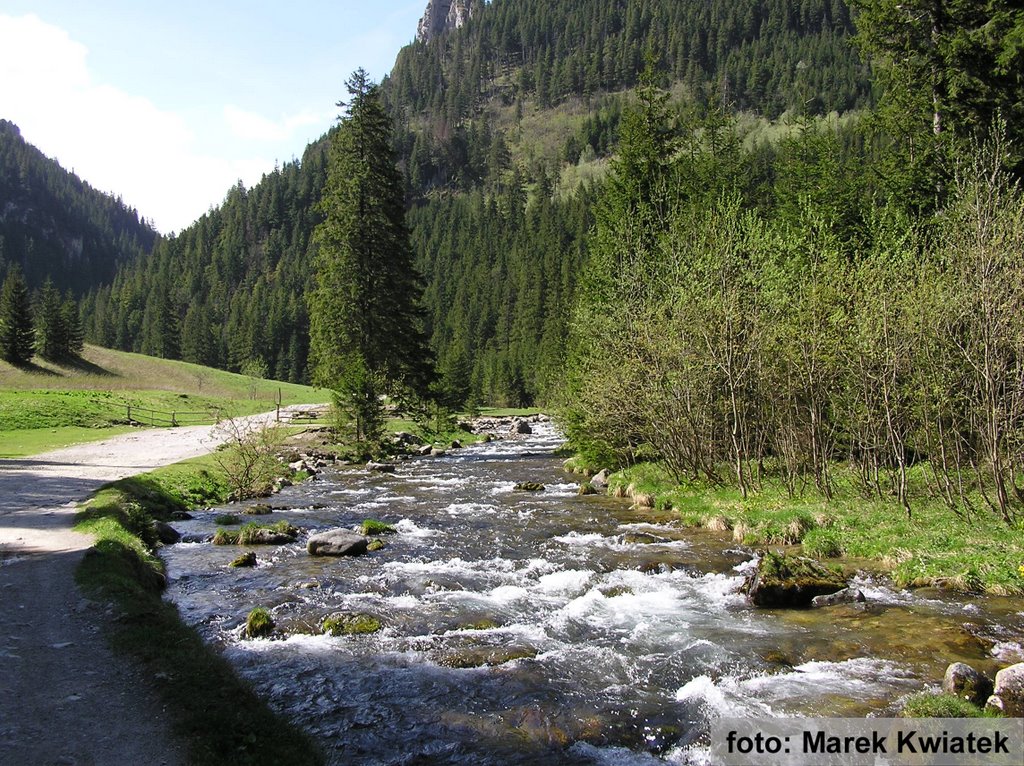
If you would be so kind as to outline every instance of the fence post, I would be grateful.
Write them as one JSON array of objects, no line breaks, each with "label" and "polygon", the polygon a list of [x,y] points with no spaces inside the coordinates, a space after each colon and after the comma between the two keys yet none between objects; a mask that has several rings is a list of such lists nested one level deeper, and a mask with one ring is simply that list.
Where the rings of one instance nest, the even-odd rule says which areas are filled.
[{"label": "fence post", "polygon": [[176,427],[178,425],[176,419],[176,412],[172,411],[171,414],[171,419],[172,427]]},{"label": "fence post", "polygon": [[130,404],[128,404],[127,407],[127,419],[130,424],[132,421],[132,411],[131,413],[132,408]]}]

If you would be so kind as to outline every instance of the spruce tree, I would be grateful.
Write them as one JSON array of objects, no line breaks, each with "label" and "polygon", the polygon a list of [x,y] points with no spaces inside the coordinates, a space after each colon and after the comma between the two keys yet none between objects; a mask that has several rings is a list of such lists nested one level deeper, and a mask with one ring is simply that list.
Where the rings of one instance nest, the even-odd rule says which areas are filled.
[{"label": "spruce tree", "polygon": [[35,337],[29,292],[20,268],[15,264],[9,271],[0,291],[0,357],[11,364],[24,365],[31,361],[35,347]]},{"label": "spruce tree", "polygon": [[356,418],[358,438],[373,437],[374,425],[380,422],[380,395],[407,390],[424,396],[434,375],[426,340],[421,327],[421,280],[416,271],[405,214],[404,184],[391,143],[391,121],[384,109],[377,87],[361,68],[346,82],[350,98],[347,113],[332,137],[327,182],[320,208],[325,218],[314,234],[318,248],[316,286],[310,297],[311,352],[315,383],[336,390],[340,404]]},{"label": "spruce tree", "polygon": [[67,346],[67,330],[62,312],[62,302],[60,294],[54,286],[51,280],[47,279],[37,296],[36,325],[38,353],[46,360],[60,360],[68,355]]}]

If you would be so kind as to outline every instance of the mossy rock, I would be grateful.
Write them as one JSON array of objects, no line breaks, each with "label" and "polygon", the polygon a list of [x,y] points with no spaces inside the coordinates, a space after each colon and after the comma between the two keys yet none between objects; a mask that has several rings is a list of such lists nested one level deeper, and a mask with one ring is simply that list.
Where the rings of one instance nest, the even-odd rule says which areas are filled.
[{"label": "mossy rock", "polygon": [[513,487],[513,491],[520,492],[538,492],[543,491],[547,488],[544,484],[533,482],[522,482],[517,484]]},{"label": "mossy rock", "polygon": [[378,520],[371,519],[367,519],[362,522],[360,530],[361,534],[365,536],[384,535],[391,535],[396,534],[398,530],[395,526]]},{"label": "mossy rock", "polygon": [[383,628],[382,622],[377,618],[371,615],[360,613],[335,613],[325,618],[322,623],[323,632],[334,636],[367,634],[377,632]]},{"label": "mossy rock", "polygon": [[237,530],[218,529],[214,536],[212,541],[214,545],[279,545],[295,542],[300,530],[285,521],[281,521],[274,524],[262,524],[250,523]]},{"label": "mossy rock", "polygon": [[387,544],[382,540],[378,538],[369,541],[367,545],[367,551],[370,552],[381,550],[387,547]]},{"label": "mossy rock", "polygon": [[580,483],[577,494],[581,496],[595,495],[599,493],[593,485],[588,482]]},{"label": "mossy rock", "polygon": [[257,558],[255,552],[250,551],[240,555],[231,562],[230,562],[229,566],[235,568],[251,568],[257,566]]},{"label": "mossy rock", "polygon": [[840,567],[824,565],[811,559],[770,552],[764,552],[756,570],[744,585],[744,590],[754,605],[761,607],[809,607],[814,596],[832,594],[847,587],[846,579]]},{"label": "mossy rock", "polygon": [[493,629],[498,627],[497,623],[489,619],[484,619],[469,623],[460,624],[458,628],[460,630],[476,631]]},{"label": "mossy rock", "polygon": [[273,513],[273,509],[270,505],[264,504],[255,504],[245,508],[242,513],[249,515],[269,515]]},{"label": "mossy rock", "polygon": [[251,610],[247,617],[245,631],[246,636],[250,638],[257,638],[269,636],[274,632],[275,624],[268,610],[262,607],[258,607]]},{"label": "mossy rock", "polygon": [[231,525],[235,525],[240,523],[240,518],[234,514],[219,514],[214,518],[214,522],[218,525],[222,525],[226,526]]}]

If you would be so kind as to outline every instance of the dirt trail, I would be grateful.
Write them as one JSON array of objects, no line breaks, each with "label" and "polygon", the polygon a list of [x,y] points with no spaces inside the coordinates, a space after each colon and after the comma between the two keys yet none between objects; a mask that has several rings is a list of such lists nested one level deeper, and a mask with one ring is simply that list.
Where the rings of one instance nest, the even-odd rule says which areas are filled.
[{"label": "dirt trail", "polygon": [[[186,764],[184,745],[172,736],[162,705],[139,669],[112,654],[101,634],[101,624],[112,615],[97,612],[97,605],[81,596],[72,575],[93,539],[71,530],[76,503],[107,482],[211,452],[223,438],[213,425],[141,431],[17,460],[0,460],[0,764],[79,766],[133,764]],[[241,419],[253,422],[268,422],[272,413]]]}]

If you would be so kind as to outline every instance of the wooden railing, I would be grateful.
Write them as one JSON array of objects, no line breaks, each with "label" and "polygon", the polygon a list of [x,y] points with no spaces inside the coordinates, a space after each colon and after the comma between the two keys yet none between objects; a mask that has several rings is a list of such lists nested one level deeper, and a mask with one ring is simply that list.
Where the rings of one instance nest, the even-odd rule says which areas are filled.
[{"label": "wooden railing", "polygon": [[137,423],[145,425],[168,427],[205,424],[219,420],[220,412],[166,411],[129,404],[125,404],[128,423]]}]

